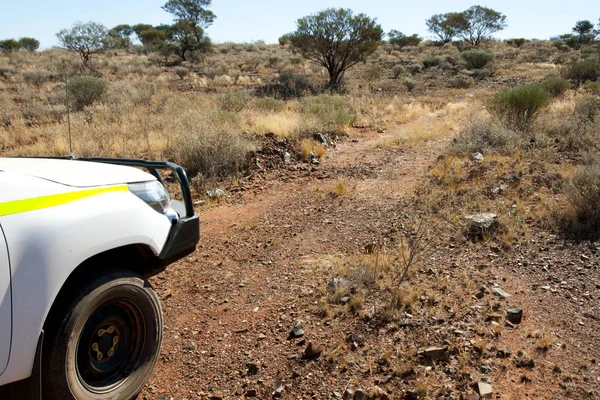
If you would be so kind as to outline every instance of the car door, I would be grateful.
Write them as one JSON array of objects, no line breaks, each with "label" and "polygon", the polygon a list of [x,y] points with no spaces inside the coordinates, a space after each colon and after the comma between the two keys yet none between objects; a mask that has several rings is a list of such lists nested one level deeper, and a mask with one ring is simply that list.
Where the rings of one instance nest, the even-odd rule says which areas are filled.
[{"label": "car door", "polygon": [[4,371],[8,363],[10,352],[12,328],[11,281],[8,251],[2,226],[0,226],[0,376]]}]

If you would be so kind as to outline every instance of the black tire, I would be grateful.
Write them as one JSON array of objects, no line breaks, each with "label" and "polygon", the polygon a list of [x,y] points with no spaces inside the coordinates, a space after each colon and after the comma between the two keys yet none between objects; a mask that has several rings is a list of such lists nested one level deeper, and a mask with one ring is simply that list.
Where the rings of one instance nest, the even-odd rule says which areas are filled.
[{"label": "black tire", "polygon": [[51,400],[98,400],[102,399],[123,400],[135,398],[149,378],[157,362],[162,338],[162,313],[158,297],[147,281],[130,271],[116,271],[94,278],[83,288],[75,288],[79,294],[54,313],[52,322],[46,325],[46,329],[42,357],[42,368],[43,398]]}]

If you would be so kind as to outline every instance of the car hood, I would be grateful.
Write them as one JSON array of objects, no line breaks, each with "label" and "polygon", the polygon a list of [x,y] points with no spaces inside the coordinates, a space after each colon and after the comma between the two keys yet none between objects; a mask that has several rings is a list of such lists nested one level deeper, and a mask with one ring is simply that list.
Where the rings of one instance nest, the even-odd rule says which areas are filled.
[{"label": "car hood", "polygon": [[94,187],[155,180],[154,176],[136,168],[107,164],[84,161],[55,159],[29,158],[0,158],[0,171],[34,177],[61,184],[74,187]]}]

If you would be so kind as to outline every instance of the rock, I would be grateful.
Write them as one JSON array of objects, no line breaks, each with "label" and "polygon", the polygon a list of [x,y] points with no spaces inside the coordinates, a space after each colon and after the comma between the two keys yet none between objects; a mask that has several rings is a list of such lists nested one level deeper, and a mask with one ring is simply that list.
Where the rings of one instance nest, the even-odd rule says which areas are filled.
[{"label": "rock", "polygon": [[412,391],[405,391],[403,399],[406,400],[418,400],[419,398],[418,394],[416,392]]},{"label": "rock", "polygon": [[470,155],[470,157],[472,161],[483,161],[484,159],[484,158],[483,154],[479,153],[480,152],[475,152]]},{"label": "rock", "polygon": [[480,398],[491,398],[492,394],[492,386],[489,384],[485,382],[480,381],[477,385],[478,391]]},{"label": "rock", "polygon": [[507,310],[507,317],[506,315],[507,320],[513,324],[520,324],[522,320],[523,314],[523,310],[519,308],[512,308]]},{"label": "rock", "polygon": [[349,400],[354,398],[354,391],[351,389],[346,388],[342,396],[343,399],[345,400]]},{"label": "rock", "polygon": [[258,364],[254,363],[246,363],[246,367],[247,369],[248,375],[254,375],[258,374],[259,368]]},{"label": "rock", "polygon": [[506,349],[498,349],[496,355],[497,358],[510,358],[512,354],[512,353],[510,350]]},{"label": "rock", "polygon": [[287,152],[284,152],[283,157],[283,159],[286,164],[290,164],[291,162],[291,154]]},{"label": "rock", "polygon": [[260,333],[257,338],[259,339],[257,340],[263,340],[267,338],[267,336],[265,334],[261,333]]},{"label": "rock", "polygon": [[292,330],[290,332],[288,336],[288,339],[293,339],[302,337],[305,333],[302,326],[300,321],[297,321],[294,326]]},{"label": "rock", "polygon": [[338,399],[342,399],[342,394],[336,391],[335,390],[332,394],[334,398]]},{"label": "rock", "polygon": [[328,138],[326,135],[318,133],[314,133],[312,137],[313,139],[314,140],[323,144],[327,146],[329,143]]},{"label": "rock", "polygon": [[477,299],[483,299],[484,295],[485,297],[485,293],[484,291],[480,291],[475,295]]},{"label": "rock", "polygon": [[511,295],[499,287],[493,287],[492,290],[494,294],[504,299],[505,299],[511,296]]},{"label": "rock", "polygon": [[304,352],[303,358],[309,360],[310,360],[318,358],[321,354],[323,350],[321,346],[312,342],[309,342]]},{"label": "rock", "polygon": [[351,298],[349,296],[345,296],[341,298],[340,301],[341,304],[348,304],[346,303],[350,302]]},{"label": "rock", "polygon": [[476,393],[470,392],[472,393],[469,393],[461,395],[461,400],[479,400],[479,395]]},{"label": "rock", "polygon": [[354,394],[353,400],[367,400],[368,398],[368,397],[365,391],[361,389],[357,389]]},{"label": "rock", "polygon": [[279,385],[275,390],[272,395],[274,398],[278,398],[282,397],[284,389],[284,387],[283,385]]},{"label": "rock", "polygon": [[486,234],[488,234],[496,230],[498,226],[498,218],[497,214],[491,213],[477,213],[479,214],[468,215],[464,217],[467,220],[471,221],[471,225],[469,229],[469,235],[476,237],[481,237]]},{"label": "rock", "polygon": [[245,394],[245,398],[246,397],[250,398],[257,397],[258,394],[256,389],[248,389]]},{"label": "rock", "polygon": [[346,286],[346,282],[345,280],[341,278],[333,277],[328,281],[327,286],[327,290],[333,293]]},{"label": "rock", "polygon": [[448,348],[446,347],[430,347],[426,349],[422,352],[423,356],[432,361],[448,360],[449,357],[448,352]]},{"label": "rock", "polygon": [[205,193],[208,197],[213,199],[220,198],[226,195],[226,192],[222,189],[218,188],[214,188],[216,189],[209,190]]}]

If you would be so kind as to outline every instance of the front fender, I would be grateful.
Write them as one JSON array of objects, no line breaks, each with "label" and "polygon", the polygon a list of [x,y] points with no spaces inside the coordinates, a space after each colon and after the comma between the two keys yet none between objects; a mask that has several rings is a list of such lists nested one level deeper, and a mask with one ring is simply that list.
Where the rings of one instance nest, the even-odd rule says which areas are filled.
[{"label": "front fender", "polygon": [[48,313],[58,293],[72,272],[85,261],[96,255],[112,249],[133,244],[145,244],[157,255],[161,252],[172,226],[167,218],[152,209],[128,191],[106,193],[59,206],[0,217],[0,222],[4,229],[9,250],[12,270],[13,318],[13,335],[10,360],[7,368],[0,377],[0,385],[27,378],[31,373],[35,356],[36,344]]}]

